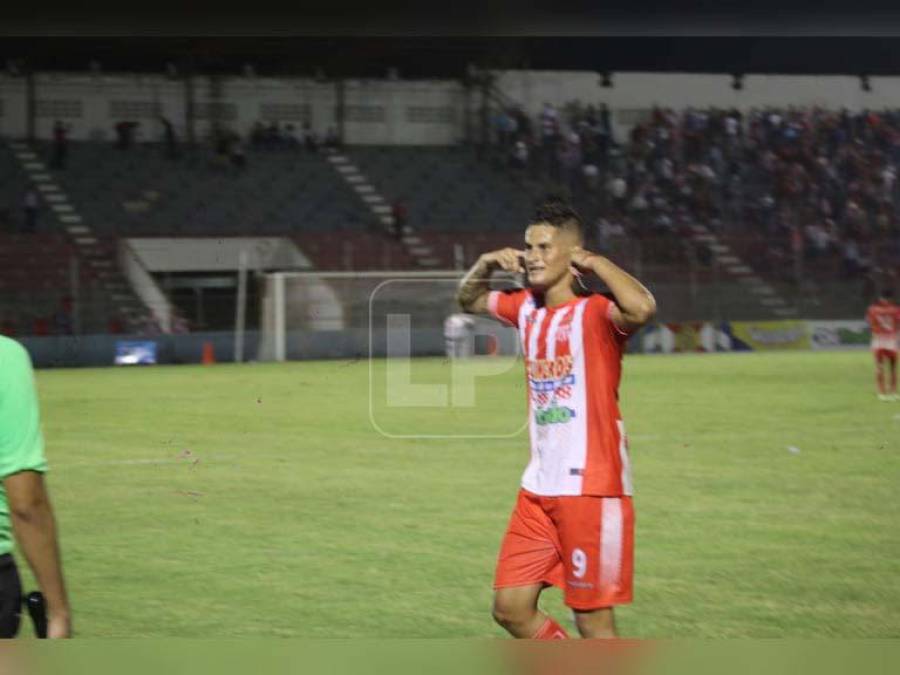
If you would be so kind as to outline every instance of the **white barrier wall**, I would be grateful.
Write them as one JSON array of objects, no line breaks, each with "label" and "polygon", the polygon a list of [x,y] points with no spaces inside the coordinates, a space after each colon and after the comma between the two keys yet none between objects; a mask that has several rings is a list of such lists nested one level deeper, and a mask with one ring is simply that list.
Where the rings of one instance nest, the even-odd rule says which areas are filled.
[{"label": "white barrier wall", "polygon": [[[184,81],[158,76],[127,74],[70,74],[42,73],[35,76],[36,100],[36,131],[38,138],[51,139],[54,122],[59,118],[70,127],[69,137],[76,140],[113,140],[117,121],[140,121],[136,140],[160,140],[163,126],[155,119],[160,112],[172,122],[179,139],[186,136],[186,87]],[[462,84],[455,81],[351,80],[345,82],[345,141],[354,144],[391,144],[446,145],[462,141],[464,125]],[[336,126],[337,84],[306,79],[223,78],[220,97],[214,97],[209,77],[194,78],[195,134],[202,139],[209,131],[211,116],[217,104],[221,120],[231,128],[245,135],[258,120],[293,124],[299,129],[306,120],[319,135]],[[20,139],[27,134],[25,78],[0,75],[0,136]]]},{"label": "white barrier wall", "polygon": [[[585,103],[609,105],[616,133],[624,134],[658,105],[679,109],[691,106],[735,107],[742,110],[770,106],[817,106],[857,110],[900,106],[900,77],[870,77],[871,91],[863,91],[858,77],[838,76],[745,75],[742,91],[731,88],[732,75],[671,73],[612,73],[613,87],[600,87],[600,74],[590,71],[497,71],[497,87],[533,115],[538,115],[545,100],[559,104],[578,99]],[[185,82],[160,75],[43,73],[36,75],[37,135],[49,139],[56,118],[69,124],[71,139],[113,139],[116,121],[139,120],[138,140],[158,140],[163,128],[153,118],[161,111],[174,125],[179,138],[185,138]],[[463,140],[465,127],[465,95],[462,83],[451,80],[416,81],[398,80],[350,80],[345,82],[345,139],[352,144],[449,145]],[[306,120],[320,135],[336,124],[337,84],[300,78],[256,78],[234,77],[221,80],[220,118],[235,130],[246,134],[257,120],[292,123],[299,127]],[[26,133],[25,79],[0,74],[0,135],[21,139]],[[211,94],[209,77],[194,78],[196,133],[201,139],[207,132],[216,97]],[[472,104],[477,107],[479,96],[475,94]]]},{"label": "white barrier wall", "polygon": [[[61,120],[70,127],[69,137],[78,140],[109,140],[115,137],[114,124],[124,120],[140,121],[137,140],[156,140],[161,137],[162,127],[155,119],[160,112],[172,121],[179,136],[184,138],[184,83],[162,77],[152,77],[137,75],[107,75],[101,76],[42,73],[35,76],[36,106],[36,133],[39,138],[51,138],[55,120]],[[0,98],[4,103],[4,112],[10,112],[0,117],[0,132],[7,137],[23,137],[26,132],[25,82],[23,78],[7,78],[0,79]],[[7,91],[16,91],[13,96]]]},{"label": "white barrier wall", "polygon": [[346,141],[351,144],[432,145],[446,145],[461,142],[464,138],[464,90],[461,83],[450,81],[384,81],[347,81],[345,92],[345,123]]},{"label": "white barrier wall", "polygon": [[162,237],[130,238],[125,240],[131,251],[145,269],[152,273],[179,272],[211,272],[215,271],[232,272],[237,270],[240,253],[247,253],[247,269],[256,270],[283,269],[313,269],[312,263],[297,247],[293,241],[284,237],[180,237],[176,238]]},{"label": "white barrier wall", "polygon": [[134,292],[151,311],[164,333],[170,333],[172,329],[173,308],[165,294],[134,252],[127,240],[120,240],[118,248],[118,258],[119,266],[128,280]]}]

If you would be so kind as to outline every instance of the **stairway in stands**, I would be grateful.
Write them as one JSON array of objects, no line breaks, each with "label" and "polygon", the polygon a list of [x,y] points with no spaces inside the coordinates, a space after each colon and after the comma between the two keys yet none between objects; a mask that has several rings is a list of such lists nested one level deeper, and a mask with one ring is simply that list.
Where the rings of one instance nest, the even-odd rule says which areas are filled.
[{"label": "stairway in stands", "polygon": [[707,227],[699,224],[692,226],[691,238],[694,242],[706,246],[711,250],[716,261],[728,274],[745,287],[747,292],[758,302],[762,314],[768,315],[775,319],[784,319],[798,317],[798,309],[791,305],[768,283],[738,256],[734,250]]},{"label": "stairway in stands", "polygon": [[24,142],[11,142],[10,146],[21,168],[35,186],[54,217],[73,245],[78,258],[89,267],[90,272],[110,299],[111,310],[124,321],[126,331],[141,330],[150,311],[136,295],[119,269],[115,244],[99,239],[44,163],[32,148]]},{"label": "stairway in stands", "polygon": [[[346,155],[338,151],[331,150],[327,156],[329,162],[342,178],[356,193],[387,231],[394,226],[394,219],[391,208],[384,197],[355,163],[350,160]],[[406,251],[418,267],[429,269],[435,269],[440,265],[440,261],[431,246],[424,242],[411,225],[407,224],[403,228],[401,240]]]}]

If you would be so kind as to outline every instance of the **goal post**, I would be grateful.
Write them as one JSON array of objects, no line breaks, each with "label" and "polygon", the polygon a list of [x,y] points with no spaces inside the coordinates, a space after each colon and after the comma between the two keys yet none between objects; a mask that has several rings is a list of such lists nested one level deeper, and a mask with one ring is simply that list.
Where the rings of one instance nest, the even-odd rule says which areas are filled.
[{"label": "goal post", "polygon": [[286,360],[285,347],[285,314],[286,310],[285,305],[285,280],[283,272],[273,276],[273,297],[274,319],[274,358],[277,362]]},{"label": "goal post", "polygon": [[[411,355],[444,355],[447,350],[445,331],[448,317],[459,312],[455,297],[463,272],[452,270],[435,271],[307,272],[272,272],[264,275],[261,290],[259,347],[257,357],[261,361],[278,361],[323,358],[357,358],[390,356],[398,340],[409,349]],[[491,319],[479,317],[472,324],[474,354],[518,354],[515,331]],[[509,281],[501,277],[495,282],[499,288],[510,287]]]}]

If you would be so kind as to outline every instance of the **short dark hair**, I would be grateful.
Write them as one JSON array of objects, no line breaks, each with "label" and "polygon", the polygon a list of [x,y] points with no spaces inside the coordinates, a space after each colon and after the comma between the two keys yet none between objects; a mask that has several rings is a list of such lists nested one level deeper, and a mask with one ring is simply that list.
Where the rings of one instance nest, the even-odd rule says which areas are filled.
[{"label": "short dark hair", "polygon": [[880,295],[881,297],[890,299],[894,297],[894,294],[893,289],[887,288],[886,288],[881,291]]},{"label": "short dark hair", "polygon": [[581,239],[584,234],[584,223],[577,211],[564,199],[555,195],[548,195],[536,208],[531,223],[546,223],[555,227],[574,230]]}]

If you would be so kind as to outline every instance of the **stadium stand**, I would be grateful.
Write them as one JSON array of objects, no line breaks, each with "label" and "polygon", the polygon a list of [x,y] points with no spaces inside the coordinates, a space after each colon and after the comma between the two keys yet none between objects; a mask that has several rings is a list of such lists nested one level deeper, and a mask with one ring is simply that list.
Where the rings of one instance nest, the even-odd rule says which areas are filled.
[{"label": "stadium stand", "polygon": [[417,232],[462,232],[471,233],[520,230],[530,213],[532,196],[502,173],[495,172],[478,162],[471,148],[455,146],[434,148],[420,147],[353,147],[347,153],[376,186],[392,200],[401,199],[408,203],[409,223]]},{"label": "stadium stand", "polygon": [[24,232],[23,196],[29,187],[29,181],[8,145],[0,143],[0,208],[3,214],[0,241],[0,329],[9,334],[56,334],[140,330],[146,322],[146,312],[119,271],[116,262],[116,243],[114,239],[101,239],[87,252],[79,251],[62,227],[45,196],[39,197],[37,226],[35,232]]},{"label": "stadium stand", "polygon": [[[655,110],[624,139],[615,139],[601,112],[571,104],[553,117],[499,119],[493,151],[483,158],[472,147],[403,147],[351,146],[342,151],[386,202],[403,201],[410,233],[428,250],[432,268],[469,266],[481,251],[520,244],[522,227],[537,196],[548,191],[568,191],[586,217],[589,242],[641,274],[658,294],[664,318],[753,318],[816,314],[818,306],[830,305],[832,312],[854,316],[873,286],[893,282],[900,257],[900,180],[900,114],[890,112],[853,115],[812,109],[768,110],[745,114],[724,110]],[[329,160],[327,148],[315,152],[287,145],[249,144],[239,163],[204,142],[171,159],[161,144],[143,143],[124,148],[97,141],[70,143],[67,167],[51,171],[98,237],[98,254],[114,260],[117,238],[131,236],[290,236],[321,270],[410,269],[422,264],[405,236],[395,237]],[[1,282],[6,289],[40,289],[39,312],[51,311],[68,285],[68,261],[75,255],[47,213],[41,219],[42,236],[5,235]],[[10,232],[21,228],[22,195],[29,184],[7,147],[0,148],[0,220]],[[100,329],[102,312],[119,312],[89,265],[81,264],[82,286],[91,293],[98,317],[88,323]],[[740,283],[750,269],[752,284],[771,289],[767,297]],[[37,151],[49,158],[52,145],[43,142]]]},{"label": "stadium stand", "polygon": [[[897,284],[896,270],[900,259],[900,187],[896,178],[900,159],[900,111],[849,113],[806,108],[756,110],[744,115],[737,110],[655,109],[623,139],[615,139],[600,110],[574,102],[558,111],[549,106],[533,121],[514,108],[495,117],[496,164],[531,185],[550,183],[571,194],[588,220],[597,245],[607,248],[616,237],[642,242],[645,263],[656,264],[667,258],[681,270],[707,276],[714,266],[725,276],[750,269],[759,282],[782,287],[781,296],[793,296],[795,306],[813,296],[813,306],[803,305],[807,316],[824,297],[854,315],[874,285]],[[741,300],[738,293],[728,303]]]},{"label": "stadium stand", "polygon": [[119,236],[174,235],[266,235],[367,229],[371,219],[361,204],[319,156],[303,152],[247,150],[245,167],[241,169],[203,147],[187,152],[178,160],[168,160],[158,144],[141,144],[122,151],[109,143],[72,142],[68,168],[54,173],[72,198],[89,217],[98,233]]},{"label": "stadium stand", "polygon": [[[321,269],[408,269],[417,264],[403,244],[385,235],[384,228],[321,155],[293,149],[249,148],[245,168],[241,170],[202,148],[173,162],[157,144],[141,144],[123,151],[108,143],[74,141],[70,146],[68,165],[54,174],[100,237],[167,235],[171,236],[290,235]],[[519,231],[530,209],[531,196],[506,177],[478,163],[468,148],[410,148],[356,147],[348,154],[388,198],[403,198],[409,205],[409,224],[430,241],[432,233],[458,233],[434,240],[443,244],[436,252],[443,266],[454,267],[453,243],[459,242],[464,232],[467,252],[476,250],[481,233]],[[46,144],[41,150],[49,157],[50,149]]]},{"label": "stadium stand", "polygon": [[[748,245],[767,246],[772,255],[755,260],[771,274],[784,268],[783,259],[797,247],[808,261],[842,262],[842,270],[832,265],[816,266],[827,275],[842,271],[851,278],[880,263],[895,265],[900,256],[898,245],[900,192],[897,174],[900,157],[900,111],[850,113],[816,109],[760,110],[745,115],[736,110],[654,109],[648,120],[633,127],[629,138],[617,143],[596,109],[573,103],[554,118],[561,120],[553,126],[543,116],[516,135],[497,133],[510,158],[518,141],[528,145],[531,174],[555,180],[574,195],[593,222],[608,228],[614,222],[625,236],[647,238],[656,235],[685,234],[685,228],[699,222],[742,248]],[[505,116],[497,121],[498,129],[506,128]]]}]

